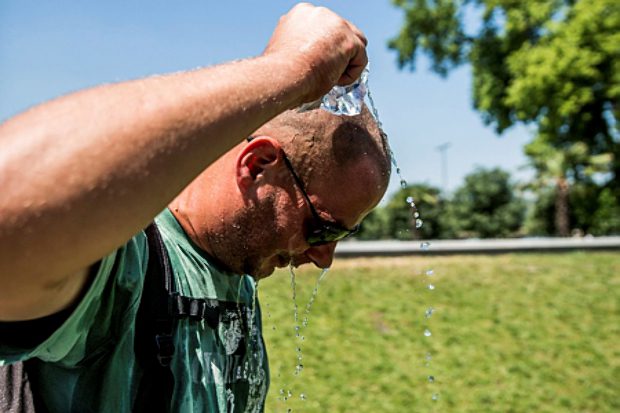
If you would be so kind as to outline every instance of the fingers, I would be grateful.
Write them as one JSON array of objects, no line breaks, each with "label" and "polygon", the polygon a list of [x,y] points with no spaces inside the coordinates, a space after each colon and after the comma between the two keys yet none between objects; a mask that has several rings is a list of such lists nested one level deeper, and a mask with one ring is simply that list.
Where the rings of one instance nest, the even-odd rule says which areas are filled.
[{"label": "fingers", "polygon": [[368,58],[365,47],[358,47],[357,52],[351,59],[344,72],[338,80],[337,84],[341,86],[349,85],[356,81],[360,77],[363,70],[368,64]]},{"label": "fingers", "polygon": [[350,60],[345,71],[336,83],[341,86],[346,86],[356,81],[360,76],[363,70],[368,65],[368,58],[366,48],[368,44],[368,40],[361,30],[357,26],[350,22],[345,20],[345,21],[351,32],[355,34],[359,42],[355,47],[356,52]]},{"label": "fingers", "polygon": [[368,40],[359,28],[326,8],[313,6],[308,3],[300,3],[291,9],[286,15],[281,18],[264,53],[284,60],[295,66],[295,73],[298,83],[302,84],[305,91],[300,98],[302,103],[312,101],[326,93],[334,85],[349,85],[359,78],[368,61],[366,50]]},{"label": "fingers", "polygon": [[362,42],[365,48],[368,44],[368,40],[363,33],[357,26],[350,22],[345,20],[345,21],[351,30]]}]

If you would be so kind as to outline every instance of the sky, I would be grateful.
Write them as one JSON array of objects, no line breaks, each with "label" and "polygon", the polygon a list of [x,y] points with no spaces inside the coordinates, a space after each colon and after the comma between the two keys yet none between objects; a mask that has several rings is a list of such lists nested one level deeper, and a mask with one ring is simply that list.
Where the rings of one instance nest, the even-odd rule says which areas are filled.
[{"label": "sky", "polygon": [[[294,5],[295,1],[273,0],[216,1],[212,0],[192,1],[133,0],[129,1],[1,0],[0,5],[0,122],[36,104],[90,86],[191,69],[258,55],[262,52],[278,19]],[[471,105],[471,80],[469,67],[458,68],[444,80],[428,70],[428,61],[422,56],[415,72],[398,70],[395,52],[387,49],[387,41],[397,34],[403,20],[402,12],[387,0],[343,1],[315,1],[314,4],[330,8],[359,27],[369,39],[368,51],[370,63],[369,87],[404,179],[409,183],[425,183],[452,191],[462,184],[463,177],[479,166],[487,168],[500,167],[510,172],[515,179],[525,180],[532,174],[522,167],[527,163],[521,147],[531,139],[531,132],[520,126],[514,127],[498,137],[491,127],[485,126]],[[445,143],[451,144],[446,152],[447,179],[443,179],[441,154],[436,147]],[[395,173],[388,194],[399,188]]]}]

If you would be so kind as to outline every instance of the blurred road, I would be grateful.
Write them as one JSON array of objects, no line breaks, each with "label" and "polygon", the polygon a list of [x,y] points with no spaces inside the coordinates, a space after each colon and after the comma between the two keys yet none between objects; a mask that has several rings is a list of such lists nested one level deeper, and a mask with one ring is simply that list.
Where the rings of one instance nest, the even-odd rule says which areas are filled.
[{"label": "blurred road", "polygon": [[390,240],[374,241],[359,241],[355,240],[340,242],[336,249],[336,256],[344,257],[367,256],[388,256],[407,255],[474,254],[485,254],[519,252],[546,252],[584,250],[620,250],[620,236],[600,237],[587,237],[559,238],[533,238],[511,239],[478,239],[456,240],[433,240],[399,241]]}]

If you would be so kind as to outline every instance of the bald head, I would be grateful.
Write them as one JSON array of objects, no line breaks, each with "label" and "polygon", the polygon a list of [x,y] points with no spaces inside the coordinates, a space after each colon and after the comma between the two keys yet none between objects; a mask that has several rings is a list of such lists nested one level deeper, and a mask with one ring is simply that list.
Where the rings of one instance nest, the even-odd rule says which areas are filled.
[{"label": "bald head", "polygon": [[327,178],[331,175],[341,173],[362,160],[370,160],[375,164],[383,185],[387,188],[391,167],[391,158],[387,140],[365,105],[361,114],[357,116],[337,116],[323,110],[313,110],[301,113],[294,110],[284,112],[260,128],[256,133],[270,136],[278,140],[298,171],[304,181],[310,184],[316,179]]}]

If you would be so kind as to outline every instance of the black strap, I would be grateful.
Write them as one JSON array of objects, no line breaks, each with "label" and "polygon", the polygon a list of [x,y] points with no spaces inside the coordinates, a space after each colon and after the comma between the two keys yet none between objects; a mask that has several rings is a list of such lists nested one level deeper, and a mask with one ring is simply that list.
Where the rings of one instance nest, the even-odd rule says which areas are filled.
[{"label": "black strap", "polygon": [[213,299],[206,299],[187,297],[176,294],[171,297],[171,311],[175,318],[188,318],[192,320],[205,320],[212,329],[216,329],[219,323],[220,305],[220,301]]},{"label": "black strap", "polygon": [[163,412],[168,412],[172,397],[174,386],[174,379],[169,365],[174,352],[173,334],[176,320],[170,315],[171,300],[169,298],[171,294],[177,294],[174,283],[172,270],[165,246],[156,225],[152,223],[145,231],[147,236],[149,251],[149,258],[139,310],[137,315],[134,348],[136,359],[143,370],[143,377],[139,385],[136,400],[133,411],[154,413]]}]

